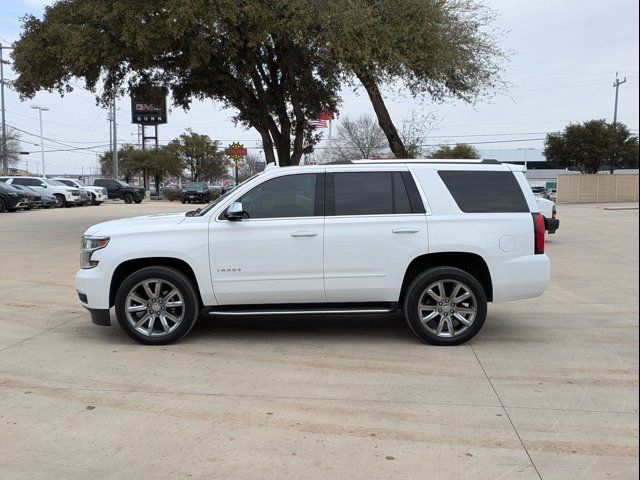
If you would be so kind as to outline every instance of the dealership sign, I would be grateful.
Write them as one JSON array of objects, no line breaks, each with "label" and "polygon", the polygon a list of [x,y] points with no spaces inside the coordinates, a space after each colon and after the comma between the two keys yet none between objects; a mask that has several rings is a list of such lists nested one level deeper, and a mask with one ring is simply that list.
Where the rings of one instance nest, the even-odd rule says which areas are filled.
[{"label": "dealership sign", "polygon": [[132,123],[147,125],[154,125],[167,123],[167,115],[166,96],[163,94],[157,94],[155,95],[140,95],[131,97],[131,103]]}]

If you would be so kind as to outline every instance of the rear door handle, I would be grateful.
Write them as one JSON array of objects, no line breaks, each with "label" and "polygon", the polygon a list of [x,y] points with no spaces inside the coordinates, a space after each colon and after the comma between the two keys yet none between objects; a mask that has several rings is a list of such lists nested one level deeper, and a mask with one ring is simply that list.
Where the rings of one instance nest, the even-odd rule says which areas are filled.
[{"label": "rear door handle", "polygon": [[318,233],[314,231],[297,231],[291,233],[291,237],[314,237],[318,235]]},{"label": "rear door handle", "polygon": [[415,228],[395,228],[391,230],[394,234],[411,233],[418,233],[419,231],[419,229]]}]

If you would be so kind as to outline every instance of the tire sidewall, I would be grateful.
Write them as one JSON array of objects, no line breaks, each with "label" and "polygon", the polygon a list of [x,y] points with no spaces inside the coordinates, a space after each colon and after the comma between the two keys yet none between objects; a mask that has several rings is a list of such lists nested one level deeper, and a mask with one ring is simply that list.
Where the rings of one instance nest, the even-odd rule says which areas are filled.
[{"label": "tire sidewall", "polygon": [[[452,267],[435,267],[424,272],[416,277],[407,289],[404,304],[404,311],[405,317],[410,327],[416,335],[426,342],[437,345],[458,345],[466,342],[475,336],[481,329],[485,321],[487,313],[487,299],[486,294],[480,283],[471,275],[463,270]],[[438,337],[426,329],[419,317],[417,306],[421,295],[428,286],[439,280],[455,280],[466,284],[472,291],[476,298],[477,304],[476,317],[471,327],[462,334],[453,338]]]},{"label": "tire sidewall", "polygon": [[6,203],[4,199],[2,198],[0,198],[0,213],[5,211],[7,207],[6,208]]},{"label": "tire sidewall", "polygon": [[66,200],[63,195],[59,194],[56,194],[54,195],[57,200],[57,207],[65,207],[66,205]]},{"label": "tire sidewall", "polygon": [[123,199],[126,204],[130,204],[133,203],[134,199],[133,200],[133,195],[129,193],[126,193],[123,197]]},{"label": "tire sidewall", "polygon": [[[187,334],[195,324],[200,310],[198,297],[192,282],[183,274],[177,270],[167,267],[147,267],[130,274],[119,287],[115,299],[115,307],[116,317],[120,326],[130,337],[139,342],[148,345],[166,345],[177,341]],[[157,278],[171,282],[182,294],[185,304],[185,316],[177,329],[168,335],[160,337],[148,337],[138,332],[130,325],[125,312],[126,297],[131,289],[138,283],[151,278]]]}]

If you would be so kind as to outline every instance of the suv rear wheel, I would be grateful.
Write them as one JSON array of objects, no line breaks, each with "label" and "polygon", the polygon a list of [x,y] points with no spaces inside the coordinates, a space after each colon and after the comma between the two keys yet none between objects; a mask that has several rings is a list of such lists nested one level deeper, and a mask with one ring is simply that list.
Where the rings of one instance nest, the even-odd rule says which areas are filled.
[{"label": "suv rear wheel", "polygon": [[466,342],[475,336],[483,326],[487,312],[487,299],[483,288],[473,276],[463,270],[452,267],[435,267],[422,273],[415,278],[408,288],[405,296],[404,311],[408,324],[416,335],[426,342],[437,345],[456,345]]},{"label": "suv rear wheel", "polygon": [[168,267],[158,266],[144,268],[133,273],[122,283],[117,292],[115,300],[115,309],[118,322],[124,331],[131,337],[141,343],[152,345],[164,345],[177,341],[189,332],[197,320],[200,308],[197,294],[191,281],[179,271]]}]

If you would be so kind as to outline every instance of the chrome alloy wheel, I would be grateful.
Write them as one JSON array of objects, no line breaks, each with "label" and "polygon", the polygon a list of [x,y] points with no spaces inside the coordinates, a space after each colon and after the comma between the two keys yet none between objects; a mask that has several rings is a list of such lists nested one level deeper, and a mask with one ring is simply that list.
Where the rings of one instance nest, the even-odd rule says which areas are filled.
[{"label": "chrome alloy wheel", "polygon": [[477,301],[470,287],[459,281],[446,279],[434,282],[425,289],[419,298],[418,309],[418,315],[425,328],[438,337],[452,338],[458,336],[467,330],[473,323],[476,317],[477,309]]},{"label": "chrome alloy wheel", "polygon": [[143,281],[134,286],[129,292],[126,298],[125,311],[127,320],[135,330],[146,336],[153,337],[162,337],[174,331],[181,323],[185,315],[185,306],[183,297],[179,290],[169,281],[156,278],[152,278]]}]

